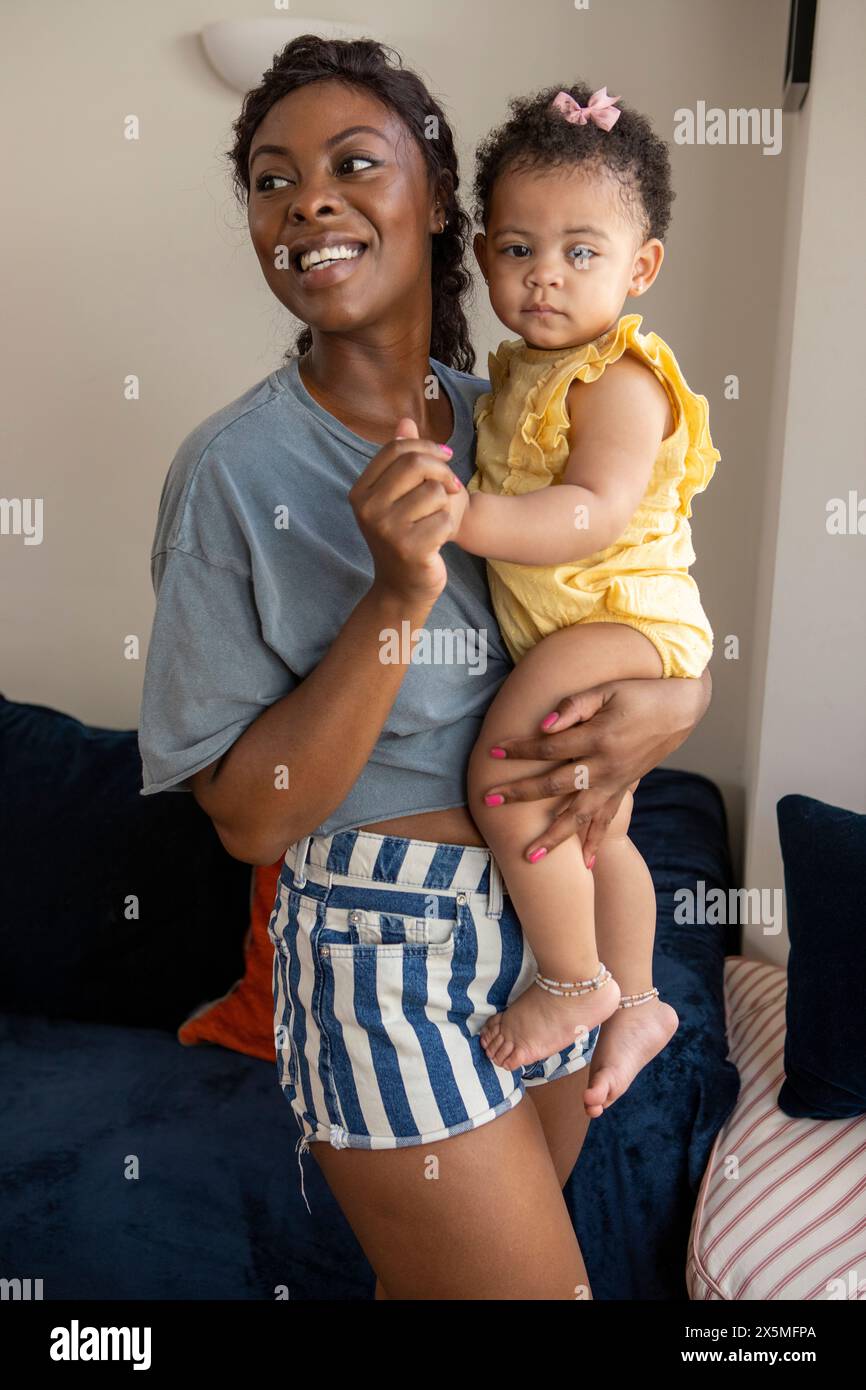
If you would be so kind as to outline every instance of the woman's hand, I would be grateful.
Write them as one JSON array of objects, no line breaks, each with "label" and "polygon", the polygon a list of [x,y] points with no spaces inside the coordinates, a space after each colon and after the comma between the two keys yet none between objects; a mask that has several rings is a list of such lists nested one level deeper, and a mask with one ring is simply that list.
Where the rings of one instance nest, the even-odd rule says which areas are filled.
[{"label": "woman's hand", "polygon": [[434,441],[419,438],[417,427],[411,419],[405,418],[397,422],[395,439],[386,444],[371,460],[348,494],[358,525],[373,556],[375,568],[374,587],[394,595],[411,606],[431,607],[447,584],[447,570],[439,552],[442,544],[451,539],[458,527],[450,503],[466,490],[447,462],[451,452]]},{"label": "woman's hand", "polygon": [[[700,679],[637,679],[608,682],[561,701],[556,708],[560,717],[549,729],[528,737],[499,740],[509,759],[550,759],[550,771],[488,788],[504,796],[505,802],[541,799],[571,793],[568,803],[552,822],[546,834],[526,847],[527,855],[544,846],[548,851],[576,832],[581,838],[585,861],[589,868],[627,789],[682,744],[705,713],[711,697],[712,683],[708,669]],[[586,788],[575,792],[575,763],[587,769]]]}]

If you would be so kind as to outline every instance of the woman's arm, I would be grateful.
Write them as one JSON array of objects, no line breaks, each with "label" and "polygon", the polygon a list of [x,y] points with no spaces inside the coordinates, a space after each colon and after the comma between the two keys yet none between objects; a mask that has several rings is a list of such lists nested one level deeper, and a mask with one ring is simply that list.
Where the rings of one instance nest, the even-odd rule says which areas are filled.
[{"label": "woman's arm", "polygon": [[569,422],[569,455],[561,483],[518,496],[504,496],[476,491],[471,493],[455,539],[463,549],[486,558],[519,564],[545,566],[580,561],[610,546],[622,534],[644,496],[669,415],[667,393],[649,369],[628,353],[590,387],[574,380],[565,399]]},{"label": "woman's arm", "polygon": [[251,864],[273,864],[299,837],[312,831],[344,800],[367,763],[400,688],[408,662],[382,661],[383,629],[400,631],[403,620],[422,627],[448,576],[438,548],[454,534],[447,498],[464,487],[449,469],[436,442],[418,439],[402,437],[386,445],[371,461],[348,495],[375,562],[375,577],[370,589],[359,601],[318,666],[291,692],[272,704],[248,726],[223,757],[191,777],[192,793],[211,819],[227,852]]},{"label": "woman's arm", "polygon": [[[629,785],[655,767],[684,742],[708,709],[712,692],[711,674],[707,668],[700,678],[634,679],[610,682],[566,698],[556,707],[561,718],[549,731],[500,741],[509,759],[548,759],[551,764],[549,772],[498,785],[493,782],[495,761],[491,759],[491,792],[499,792],[506,801],[541,799],[573,793],[565,810],[552,822],[546,834],[525,847],[529,853],[542,846],[551,849],[576,832],[581,836],[586,864],[594,857]],[[574,793],[574,769],[576,762],[588,768],[588,787]]]},{"label": "woman's arm", "polygon": [[[272,864],[288,846],[322,822],[346,797],[367,763],[397,695],[408,665],[380,662],[382,628],[400,629],[401,621],[408,619],[413,626],[424,625],[430,605],[410,606],[373,586],[361,599],[318,666],[291,693],[276,701],[251,723],[221,759],[193,776],[191,783],[196,799],[212,820],[227,853],[250,864]],[[279,770],[286,767],[288,776],[280,780]]]}]

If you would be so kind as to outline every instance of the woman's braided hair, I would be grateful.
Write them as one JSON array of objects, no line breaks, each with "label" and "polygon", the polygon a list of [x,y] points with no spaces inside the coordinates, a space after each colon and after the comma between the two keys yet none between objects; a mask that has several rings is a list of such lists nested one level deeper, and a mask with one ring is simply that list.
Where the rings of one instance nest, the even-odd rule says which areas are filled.
[{"label": "woman's braided hair", "polygon": [[[476,362],[463,305],[473,283],[464,262],[472,224],[458,201],[459,173],[452,131],[443,111],[416,73],[403,67],[399,53],[373,40],[331,40],[307,33],[288,43],[275,57],[258,86],[246,94],[239,117],[233,125],[234,144],[226,153],[232,165],[232,179],[238,200],[245,205],[250,193],[249,154],[255,132],[271,107],[285,96],[307,84],[330,79],[368,90],[403,121],[423,156],[433,188],[439,193],[446,220],[443,232],[432,237],[432,319],[430,356],[450,367],[471,373]],[[312,331],[305,325],[286,357],[305,353],[312,346]],[[429,139],[431,127],[437,134]]]}]

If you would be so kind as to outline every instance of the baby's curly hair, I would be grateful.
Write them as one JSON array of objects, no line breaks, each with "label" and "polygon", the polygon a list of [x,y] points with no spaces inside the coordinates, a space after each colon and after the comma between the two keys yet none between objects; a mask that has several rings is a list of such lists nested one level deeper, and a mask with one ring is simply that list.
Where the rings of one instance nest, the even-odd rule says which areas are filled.
[{"label": "baby's curly hair", "polygon": [[616,102],[622,113],[610,131],[601,130],[592,120],[582,125],[570,122],[549,106],[560,90],[567,91],[582,107],[586,105],[594,89],[582,81],[569,86],[551,86],[530,97],[513,98],[509,102],[511,117],[485,137],[477,148],[473,216],[486,229],[495,182],[505,173],[513,170],[557,168],[570,165],[586,167],[589,173],[604,169],[619,182],[625,206],[643,240],[657,238],[663,242],[670,223],[672,203],[676,195],[671,184],[671,170],[667,144],[657,136],[645,116],[621,102]]}]

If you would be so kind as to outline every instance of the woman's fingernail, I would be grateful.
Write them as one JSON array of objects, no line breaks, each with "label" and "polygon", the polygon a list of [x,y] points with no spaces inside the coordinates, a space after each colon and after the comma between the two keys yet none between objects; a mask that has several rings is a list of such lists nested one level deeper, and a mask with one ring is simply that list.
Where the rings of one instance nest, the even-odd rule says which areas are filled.
[{"label": "woman's fingernail", "polygon": [[546,847],[541,847],[534,851],[529,857],[529,862],[535,862],[547,853]]},{"label": "woman's fingernail", "polygon": [[594,853],[592,857],[588,862],[587,867],[591,871],[596,861],[596,856]]},{"label": "woman's fingernail", "polygon": [[490,747],[490,755],[496,758],[506,758],[506,751],[502,748],[498,746]]},{"label": "woman's fingernail", "polygon": [[558,720],[559,717],[558,712],[549,713],[542,722],[541,726],[544,730],[549,727]]},{"label": "woman's fingernail", "polygon": [[499,805],[504,803],[504,796],[500,794],[489,794],[484,797],[485,804],[492,806]]},{"label": "woman's fingernail", "polygon": [[453,449],[446,445],[439,445],[440,450],[448,456],[450,457],[453,453]]}]

